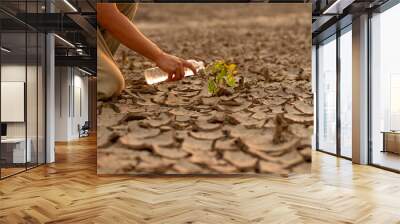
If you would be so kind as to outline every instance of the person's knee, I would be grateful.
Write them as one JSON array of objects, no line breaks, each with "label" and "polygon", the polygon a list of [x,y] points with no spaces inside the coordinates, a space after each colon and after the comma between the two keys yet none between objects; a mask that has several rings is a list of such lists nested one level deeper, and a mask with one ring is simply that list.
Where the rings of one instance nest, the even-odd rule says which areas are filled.
[{"label": "person's knee", "polygon": [[120,70],[117,67],[117,71],[115,73],[115,93],[113,95],[115,96],[120,95],[123,89],[125,89],[125,81],[123,76]]},{"label": "person's knee", "polygon": [[98,79],[98,91],[97,89],[99,99],[104,99],[120,95],[122,91],[125,87],[125,83],[124,78],[120,70],[113,60],[106,55],[102,52],[98,52],[98,69],[97,73]]}]

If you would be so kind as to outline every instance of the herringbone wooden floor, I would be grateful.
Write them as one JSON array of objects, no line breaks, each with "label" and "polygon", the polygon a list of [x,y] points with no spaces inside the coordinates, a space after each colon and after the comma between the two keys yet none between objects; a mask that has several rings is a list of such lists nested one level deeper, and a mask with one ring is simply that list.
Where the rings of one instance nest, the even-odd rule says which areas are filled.
[{"label": "herringbone wooden floor", "polygon": [[12,224],[17,223],[163,223],[167,224],[190,223],[332,223],[370,223],[375,224],[400,223],[400,175],[384,171],[373,167],[353,165],[348,161],[320,153],[314,153],[312,173],[288,178],[273,176],[235,176],[203,177],[199,176],[175,177],[97,177],[96,172],[96,151],[94,138],[87,138],[81,141],[57,146],[57,163],[43,166],[19,175],[0,181],[0,223]]}]

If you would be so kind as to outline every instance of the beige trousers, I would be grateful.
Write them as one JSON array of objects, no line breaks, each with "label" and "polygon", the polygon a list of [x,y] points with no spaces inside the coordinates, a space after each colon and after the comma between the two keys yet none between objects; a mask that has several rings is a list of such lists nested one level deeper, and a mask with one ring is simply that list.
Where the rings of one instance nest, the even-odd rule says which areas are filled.
[{"label": "beige trousers", "polygon": [[[113,58],[120,44],[120,42],[112,37],[110,33],[98,27],[97,32],[97,98],[101,100],[113,97],[119,95],[125,87],[125,82],[124,77]],[[133,4],[117,4],[119,10],[126,16],[132,21],[136,12],[137,6],[136,2]]]}]

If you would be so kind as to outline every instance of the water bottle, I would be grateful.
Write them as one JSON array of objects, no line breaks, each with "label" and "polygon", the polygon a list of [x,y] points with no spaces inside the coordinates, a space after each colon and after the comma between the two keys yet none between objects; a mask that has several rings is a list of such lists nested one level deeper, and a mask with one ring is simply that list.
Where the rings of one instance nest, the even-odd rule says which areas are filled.
[{"label": "water bottle", "polygon": [[[168,78],[168,74],[163,71],[158,67],[154,67],[152,68],[146,69],[144,72],[146,83],[150,85],[162,82],[167,80]],[[197,72],[204,68],[204,64],[202,61],[190,60],[186,60],[194,66]],[[190,69],[185,67],[185,77],[194,75],[193,71]]]}]

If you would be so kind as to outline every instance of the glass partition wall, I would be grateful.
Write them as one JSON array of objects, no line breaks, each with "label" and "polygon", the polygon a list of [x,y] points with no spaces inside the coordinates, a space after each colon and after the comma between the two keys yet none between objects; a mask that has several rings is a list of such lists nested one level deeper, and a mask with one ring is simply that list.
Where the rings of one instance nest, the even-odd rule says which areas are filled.
[{"label": "glass partition wall", "polygon": [[340,85],[339,89],[340,105],[339,109],[340,113],[340,153],[342,157],[352,158],[352,31],[351,33],[352,28],[350,24],[349,26],[342,30],[339,41],[340,41],[339,58],[340,78],[339,85]]},{"label": "glass partition wall", "polygon": [[336,80],[337,76],[336,71],[336,34],[319,44],[317,52],[318,56],[318,117],[319,115],[318,124],[318,149],[331,153],[336,153],[336,115]]},{"label": "glass partition wall", "polygon": [[[2,179],[15,174],[45,163],[45,56],[45,34],[38,31],[24,23],[17,20],[10,14],[0,10],[0,45],[1,49],[0,66],[0,83],[1,96],[0,99],[1,142],[0,147],[0,178]],[[35,12],[39,7],[35,1],[28,4],[24,1],[19,1],[18,8],[25,12]],[[15,26],[10,27],[8,23],[15,23]]]},{"label": "glass partition wall", "polygon": [[317,150],[340,156],[349,159],[352,157],[352,99],[352,39],[351,24],[328,38],[318,44],[316,53],[317,53],[317,107]]},{"label": "glass partition wall", "polygon": [[1,171],[1,176],[4,177],[26,170],[26,160],[30,155],[30,151],[25,149],[29,146],[26,140],[26,133],[25,103],[27,70],[26,63],[26,33],[21,32],[19,33],[1,33],[1,40],[2,51],[1,62],[1,108],[1,142],[0,146],[2,162]]},{"label": "glass partition wall", "polygon": [[370,92],[370,139],[372,144],[370,146],[370,162],[374,165],[398,171],[400,171],[400,71],[400,63],[398,55],[400,51],[400,33],[398,27],[398,23],[400,20],[400,4],[398,4],[380,13],[373,14],[371,20],[371,57]]},{"label": "glass partition wall", "polygon": [[[400,20],[400,4],[396,1],[389,1],[368,12],[368,32],[359,35],[364,39],[367,35],[368,42],[368,51],[368,137],[368,164],[400,173],[400,65],[398,55],[400,51],[400,33],[397,25]],[[352,48],[352,24],[337,32],[335,36],[327,39],[316,45],[316,63],[317,99],[316,107],[317,121],[316,127],[317,142],[316,146],[317,150],[326,152],[352,160]]]}]

